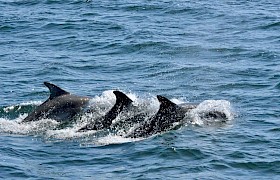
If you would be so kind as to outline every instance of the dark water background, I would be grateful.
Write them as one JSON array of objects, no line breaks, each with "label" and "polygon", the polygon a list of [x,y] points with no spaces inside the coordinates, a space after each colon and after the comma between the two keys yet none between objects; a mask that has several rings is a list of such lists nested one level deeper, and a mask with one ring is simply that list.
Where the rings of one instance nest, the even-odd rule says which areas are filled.
[{"label": "dark water background", "polygon": [[[259,0],[187,1],[180,0],[168,1],[146,1],[142,0],[130,1],[104,1],[94,0],[90,1],[22,0],[0,0],[0,7],[0,145],[0,179],[110,179],[276,179],[280,178],[280,6],[280,2],[276,0]],[[211,103],[218,103],[219,108],[229,111],[232,117],[228,122],[211,126],[201,123],[187,124],[179,129],[146,139],[136,141],[112,135],[97,137],[93,135],[78,137],[71,128],[53,132],[49,128],[56,125],[54,121],[49,120],[24,126],[17,123],[37,105],[47,99],[49,92],[43,85],[43,81],[50,81],[75,94],[91,96],[96,105],[110,107],[114,102],[114,97],[109,93],[114,89],[119,89],[140,100],[149,101],[151,109],[156,111],[158,104],[155,99],[156,94],[160,94],[180,102],[203,102],[210,99],[210,103],[203,108],[211,108]]]}]

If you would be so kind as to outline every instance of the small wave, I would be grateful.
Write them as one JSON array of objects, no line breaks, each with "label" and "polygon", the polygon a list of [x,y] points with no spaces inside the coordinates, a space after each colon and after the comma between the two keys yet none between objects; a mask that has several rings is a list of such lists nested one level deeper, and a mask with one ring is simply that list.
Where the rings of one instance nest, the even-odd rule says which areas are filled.
[{"label": "small wave", "polygon": [[268,30],[266,29],[277,28],[280,26],[280,22],[275,22],[259,27],[261,29]]},{"label": "small wave", "polygon": [[7,106],[0,109],[1,112],[1,110],[6,113],[11,113],[17,111],[19,111],[23,109],[29,108],[31,107],[40,105],[43,102],[39,101],[32,101],[28,102],[24,102],[16,105]]},{"label": "small wave", "polygon": [[25,106],[33,106],[33,105],[37,106],[41,104],[43,102],[41,101],[31,101],[29,102],[24,102],[17,105],[13,105],[9,106],[3,108],[4,111],[7,112],[15,110],[19,110]]},{"label": "small wave", "polygon": [[41,101],[29,101],[31,102],[26,102],[15,105],[6,106],[4,107],[0,107],[0,118],[4,118],[12,120],[16,119],[25,114],[27,114],[31,112],[35,107],[42,103]]},{"label": "small wave", "polygon": [[2,32],[9,31],[16,29],[14,26],[8,25],[2,25],[1,27],[0,25],[0,29]]},{"label": "small wave", "polygon": [[280,82],[276,84],[275,87],[275,88],[280,89]]}]

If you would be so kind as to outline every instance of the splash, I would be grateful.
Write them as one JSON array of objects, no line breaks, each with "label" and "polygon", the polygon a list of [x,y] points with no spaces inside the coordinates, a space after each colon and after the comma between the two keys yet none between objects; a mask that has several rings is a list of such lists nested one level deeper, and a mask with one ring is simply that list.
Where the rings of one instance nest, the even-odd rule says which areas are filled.
[{"label": "splash", "polygon": [[[17,105],[2,108],[2,111],[9,114],[17,112],[17,117],[13,119],[9,118],[0,118],[0,133],[5,133],[27,135],[34,135],[39,136],[48,141],[68,141],[66,140],[76,141],[80,143],[89,145],[93,144],[97,145],[120,144],[142,140],[142,138],[137,139],[131,138],[123,138],[129,133],[141,125],[141,122],[146,121],[156,113],[159,107],[159,101],[154,97],[149,97],[141,98],[132,93],[126,93],[128,97],[132,99],[133,101],[134,108],[123,112],[114,120],[110,130],[107,129],[98,131],[78,132],[79,129],[88,123],[95,121],[106,114],[115,103],[115,96],[112,89],[108,91],[104,91],[100,96],[96,96],[90,100],[89,107],[92,111],[90,113],[86,113],[77,119],[77,121],[70,123],[62,128],[57,121],[50,119],[43,119],[39,121],[24,123],[20,123],[27,115],[27,110],[29,112],[42,102],[38,101],[28,102]],[[232,110],[230,102],[225,100],[207,100],[197,105],[197,107],[186,113],[183,125],[193,124],[202,126],[214,123],[221,123],[232,120],[234,116]],[[206,115],[212,112],[219,112],[225,115],[225,118],[214,118]],[[185,103],[182,99],[173,99],[171,100],[177,104]],[[180,126],[183,124],[177,124],[174,126]]]},{"label": "splash", "polygon": [[45,133],[48,129],[52,129],[56,127],[59,123],[57,121],[49,119],[43,119],[39,121],[33,122],[31,122],[27,124],[22,124],[20,123],[24,117],[27,115],[24,115],[14,120],[9,120],[2,118],[0,118],[0,133],[20,134],[21,135],[41,135]]},{"label": "splash", "polygon": [[[222,123],[226,121],[231,121],[234,117],[234,116],[230,102],[225,100],[206,100],[201,103],[194,109],[187,113],[186,116],[187,123],[192,124],[203,126],[201,125],[207,125],[215,123]],[[209,114],[214,114],[214,115],[209,117]],[[213,117],[215,114],[213,113],[217,114],[215,118]]]}]

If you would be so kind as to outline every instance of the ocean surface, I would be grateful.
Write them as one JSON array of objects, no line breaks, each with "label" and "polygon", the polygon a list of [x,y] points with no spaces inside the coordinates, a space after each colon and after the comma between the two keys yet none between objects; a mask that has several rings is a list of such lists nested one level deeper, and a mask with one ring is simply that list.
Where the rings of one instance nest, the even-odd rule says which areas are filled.
[{"label": "ocean surface", "polygon": [[[175,0],[171,1],[127,0],[123,1],[93,0],[0,0],[0,179],[216,179],[280,179],[280,0],[211,0]],[[49,81],[74,94],[91,97],[91,103],[97,110],[98,115],[104,114],[116,102],[112,90],[119,90],[126,93],[146,113],[152,115],[158,111],[159,103],[155,96],[162,95],[177,103],[199,103],[198,107],[188,116],[189,120],[178,128],[146,138],[128,138],[109,132],[98,133],[94,132],[79,133],[75,130],[81,126],[82,122],[60,129],[55,128],[60,125],[55,120],[47,119],[25,124],[20,123],[30,112],[49,97],[49,90],[43,85],[43,81]],[[212,110],[218,110],[227,114],[227,121],[213,121],[201,118],[199,114]],[[91,117],[82,117],[86,121]]]}]

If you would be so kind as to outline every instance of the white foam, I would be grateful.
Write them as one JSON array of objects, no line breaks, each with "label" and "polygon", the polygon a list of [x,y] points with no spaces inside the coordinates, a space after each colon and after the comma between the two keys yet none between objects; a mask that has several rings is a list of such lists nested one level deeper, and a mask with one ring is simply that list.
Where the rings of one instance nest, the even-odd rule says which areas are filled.
[{"label": "white foam", "polygon": [[133,142],[138,141],[143,139],[137,138],[138,139],[134,138],[125,138],[121,136],[109,134],[110,135],[106,135],[108,136],[98,138],[94,143],[96,145],[102,145],[117,144],[121,144],[131,142]]},{"label": "white foam", "polygon": [[0,132],[5,133],[20,134],[24,135],[37,134],[43,134],[46,130],[55,128],[58,124],[59,123],[55,121],[50,119],[43,119],[43,120],[26,123],[18,123],[21,122],[23,118],[24,120],[24,116],[20,116],[20,117],[14,120],[9,120],[2,118],[0,118]]},{"label": "white foam", "polygon": [[45,136],[45,138],[50,139],[54,139],[67,140],[72,139],[87,138],[94,135],[96,132],[96,131],[78,132],[78,128],[74,127],[73,128],[69,127],[67,128],[66,128],[58,130],[50,130],[46,131]]},{"label": "white foam", "polygon": [[20,106],[33,105],[39,105],[43,103],[42,101],[27,101],[29,102],[24,102],[19,104]]},{"label": "white foam", "polygon": [[[194,109],[193,108],[190,112],[186,114],[186,118],[188,121],[188,123],[199,125],[204,125],[208,123],[215,122],[224,122],[225,120],[229,121],[233,119],[234,118],[234,114],[233,114],[231,105],[229,101],[223,100],[206,100],[201,103]],[[226,115],[226,119],[214,118],[207,118],[203,117],[203,114],[206,114],[210,112],[220,112]]]},{"label": "white foam", "polygon": [[179,99],[173,98],[170,100],[176,104],[181,104],[188,103],[183,100],[184,99]]}]

